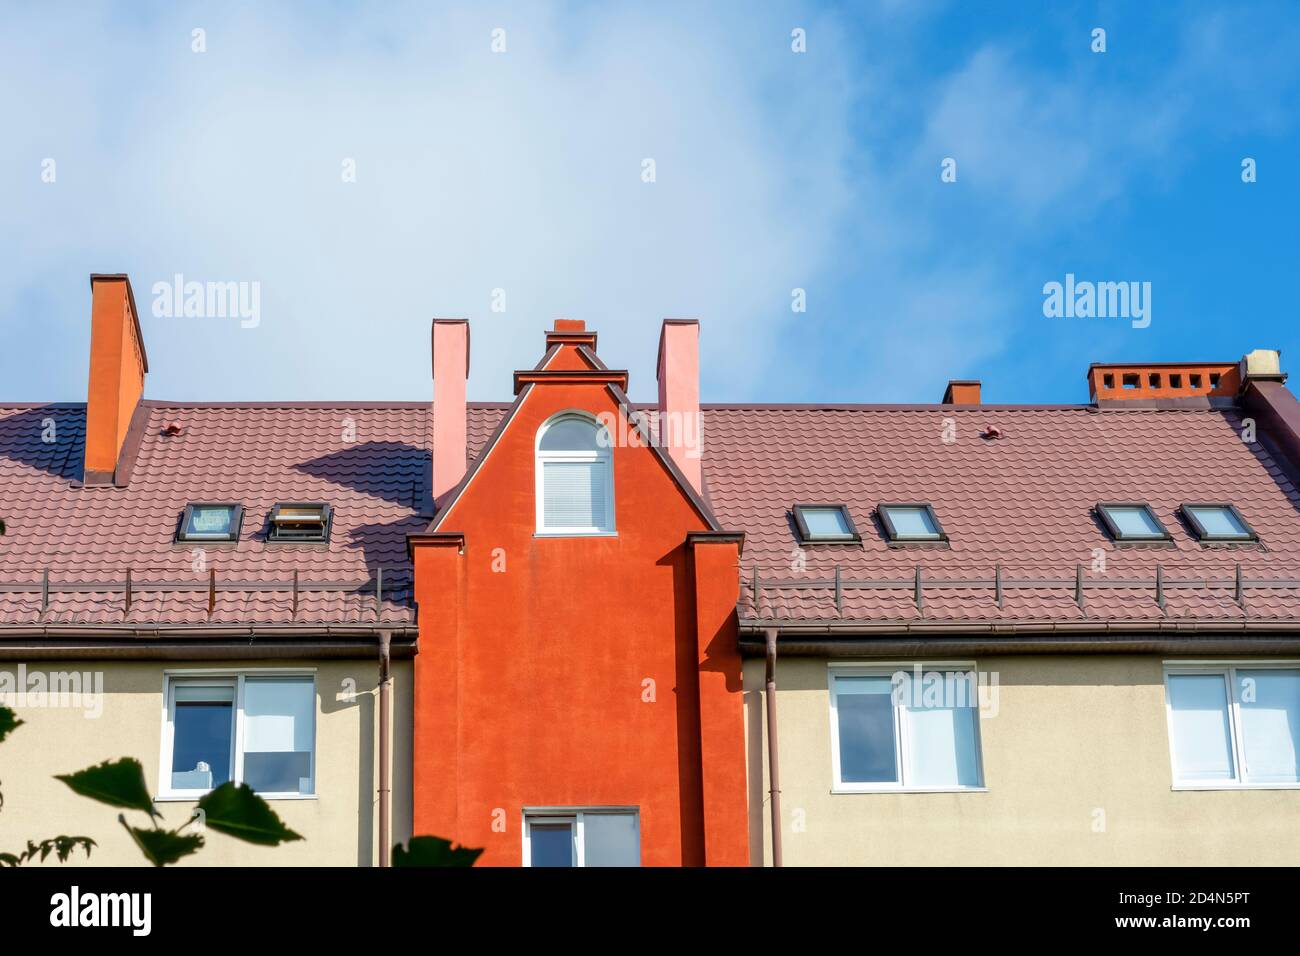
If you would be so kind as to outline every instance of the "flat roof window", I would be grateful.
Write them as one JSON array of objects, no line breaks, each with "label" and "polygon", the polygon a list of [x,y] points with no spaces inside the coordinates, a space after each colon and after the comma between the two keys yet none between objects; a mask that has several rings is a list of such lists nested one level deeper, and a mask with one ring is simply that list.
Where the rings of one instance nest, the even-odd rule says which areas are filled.
[{"label": "flat roof window", "polygon": [[861,540],[846,506],[842,504],[796,504],[793,509],[796,522],[801,539],[808,543],[825,542],[832,543],[856,542]]},{"label": "flat roof window", "polygon": [[1157,518],[1149,505],[1142,503],[1099,503],[1097,507],[1097,512],[1114,540],[1125,542],[1140,542],[1167,541],[1171,540],[1170,535]]},{"label": "flat roof window", "polygon": [[891,542],[911,542],[946,541],[947,537],[944,533],[932,506],[927,503],[883,504],[878,505],[878,514],[888,537]]},{"label": "flat roof window", "polygon": [[242,505],[230,503],[190,503],[185,507],[176,541],[189,542],[210,542],[237,541],[242,519]]},{"label": "flat roof window", "polygon": [[268,540],[279,542],[328,542],[332,511],[327,503],[278,503],[273,507],[269,520]]},{"label": "flat roof window", "polygon": [[1241,514],[1233,505],[1225,503],[1217,504],[1181,504],[1182,513],[1201,541],[1256,541],[1257,536]]}]

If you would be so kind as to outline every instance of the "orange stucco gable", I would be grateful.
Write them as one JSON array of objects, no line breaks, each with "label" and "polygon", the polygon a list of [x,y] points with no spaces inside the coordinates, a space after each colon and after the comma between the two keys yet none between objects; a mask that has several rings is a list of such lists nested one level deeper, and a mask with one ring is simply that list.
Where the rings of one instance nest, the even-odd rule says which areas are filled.
[{"label": "orange stucco gable", "polygon": [[[637,807],[640,821],[642,863],[652,865],[744,864],[748,859],[739,655],[734,642],[735,544],[699,563],[688,535],[711,532],[710,516],[657,450],[645,446],[623,412],[618,389],[599,382],[556,379],[526,385],[502,430],[434,524],[442,536],[413,541],[421,633],[416,669],[415,830],[486,848],[483,863],[516,866],[522,861],[524,812],[537,807]],[[552,415],[577,409],[614,423],[613,479],[616,532],[605,536],[537,536],[534,450],[538,430]]]}]

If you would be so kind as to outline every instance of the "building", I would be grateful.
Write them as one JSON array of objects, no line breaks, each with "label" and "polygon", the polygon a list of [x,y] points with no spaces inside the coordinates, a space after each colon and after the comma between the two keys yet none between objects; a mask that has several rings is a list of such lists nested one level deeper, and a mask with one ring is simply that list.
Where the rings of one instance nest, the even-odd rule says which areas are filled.
[{"label": "building", "polygon": [[1300,859],[1300,643],[1297,639],[1300,525],[1294,463],[1300,461],[1300,405],[1282,383],[1275,353],[1255,352],[1240,363],[1091,367],[1091,402],[1072,406],[982,405],[979,383],[953,382],[941,405],[706,409],[705,472],[718,520],[746,534],[739,634],[744,653],[752,849],[755,863],[772,860],[768,733],[759,691],[774,676],[781,850],[784,864],[1276,865]]},{"label": "building", "polygon": [[[371,865],[381,858],[381,736],[387,736],[391,779],[390,831],[396,841],[410,835],[412,658],[417,640],[405,535],[424,526],[420,511],[427,474],[427,405],[267,404],[181,405],[141,398],[148,362],[130,284],[125,276],[92,276],[91,362],[86,405],[7,405],[0,412],[0,690],[26,723],[0,745],[5,802],[0,817],[0,850],[21,850],[28,839],[82,833],[98,841],[90,862],[104,866],[144,862],[108,807],[78,796],[52,777],[125,756],[140,760],[167,827],[178,826],[191,815],[197,794],[228,778],[247,782],[264,793],[283,821],[306,839],[269,849],[210,834],[195,863]],[[391,677],[381,696],[380,677],[386,635]],[[381,697],[390,696],[391,722],[383,728]]]},{"label": "building", "polygon": [[70,706],[18,709],[28,724],[1,746],[26,768],[21,783],[6,774],[0,849],[57,828],[103,838],[95,862],[129,861],[111,815],[48,778],[115,756],[138,755],[167,815],[180,818],[219,773],[255,784],[304,840],[262,853],[214,837],[198,862],[383,863],[383,848],[417,832],[483,848],[486,865],[765,865],[1029,864],[1272,864],[1300,855],[1300,490],[1300,411],[1272,352],[1253,352],[1239,362],[1090,367],[1087,404],[1026,406],[983,404],[979,382],[952,382],[941,403],[921,405],[701,405],[697,323],[670,319],[661,330],[655,404],[630,402],[627,372],[607,367],[582,322],[557,320],[534,367],[514,373],[512,402],[468,402],[469,324],[434,322],[432,403],[175,405],[141,398],[147,359],[126,277],[94,276],[88,405],[6,407],[0,422],[0,668],[103,676],[98,718]]}]

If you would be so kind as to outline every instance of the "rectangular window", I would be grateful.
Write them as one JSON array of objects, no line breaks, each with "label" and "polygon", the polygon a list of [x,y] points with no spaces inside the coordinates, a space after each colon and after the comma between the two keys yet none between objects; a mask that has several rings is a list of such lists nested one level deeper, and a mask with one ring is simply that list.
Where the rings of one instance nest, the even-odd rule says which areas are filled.
[{"label": "rectangular window", "polygon": [[191,503],[186,506],[181,521],[176,540],[180,542],[232,542],[238,540],[242,516],[242,506],[238,504],[229,504]]},{"label": "rectangular window", "polygon": [[1142,503],[1099,503],[1095,508],[1110,535],[1116,542],[1153,542],[1170,541],[1171,537],[1154,513],[1149,505]]},{"label": "rectangular window", "polygon": [[636,809],[610,808],[576,809],[563,808],[551,810],[525,811],[523,865],[536,867],[640,867],[639,813]]},{"label": "rectangular window", "polygon": [[903,504],[890,504],[882,503],[877,506],[877,513],[889,541],[901,543],[939,541],[947,540],[933,507],[927,503]]},{"label": "rectangular window", "polygon": [[1201,541],[1256,541],[1257,537],[1240,512],[1232,504],[1182,504],[1181,512]]},{"label": "rectangular window", "polygon": [[281,542],[328,542],[332,511],[327,503],[278,503],[273,508],[269,518],[268,541]]},{"label": "rectangular window", "polygon": [[1300,666],[1272,667],[1250,666],[1197,666],[1170,666],[1166,673],[1167,704],[1173,775],[1175,787],[1207,788],[1300,786]]},{"label": "rectangular window", "polygon": [[836,791],[981,789],[978,717],[978,683],[973,669],[936,666],[923,668],[919,673],[909,668],[834,667],[829,675],[834,781]]},{"label": "rectangular window", "polygon": [[310,675],[252,674],[201,676],[168,675],[162,766],[162,797],[198,797],[227,781],[246,784],[266,797],[305,796],[314,794],[315,680]]},{"label": "rectangular window", "polygon": [[860,538],[846,506],[842,504],[814,505],[809,504],[796,504],[793,509],[794,517],[801,540],[808,543],[824,542],[837,543],[859,542]]},{"label": "rectangular window", "polygon": [[544,461],[540,463],[542,470],[543,504],[542,530],[549,531],[601,532],[608,528],[607,475],[610,461],[603,459],[595,461]]}]

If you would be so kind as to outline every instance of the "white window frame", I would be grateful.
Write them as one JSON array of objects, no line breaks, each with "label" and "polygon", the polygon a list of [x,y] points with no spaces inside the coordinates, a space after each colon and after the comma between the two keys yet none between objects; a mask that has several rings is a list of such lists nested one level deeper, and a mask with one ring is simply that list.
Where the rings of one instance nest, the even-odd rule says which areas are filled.
[{"label": "white window frame", "polygon": [[[1300,782],[1267,781],[1251,782],[1245,779],[1246,770],[1240,716],[1240,686],[1238,675],[1241,671],[1300,668],[1300,660],[1278,661],[1261,661],[1241,660],[1211,661],[1165,661],[1163,669],[1163,676],[1172,790],[1279,790],[1300,789]],[[1172,676],[1221,676],[1226,682],[1234,780],[1179,780],[1176,762],[1173,713],[1168,680]]]},{"label": "white window frame", "polygon": [[[983,771],[981,719],[982,713],[979,697],[979,672],[975,663],[967,661],[909,661],[880,663],[834,662],[828,664],[828,685],[833,793],[934,793],[957,792],[961,793],[988,792]],[[897,782],[846,782],[841,779],[840,745],[836,682],[839,677],[891,677],[899,671],[905,671],[910,675],[919,664],[923,673],[934,671],[969,673],[976,692],[974,734],[975,760],[979,784],[966,786],[915,786],[907,783],[911,770],[909,724],[906,707],[893,701],[895,758],[899,778]]]},{"label": "white window frame", "polygon": [[[612,445],[607,442],[603,447],[598,437],[602,432],[608,437],[608,431],[600,421],[588,413],[577,410],[569,410],[552,416],[539,428],[535,437],[534,461],[535,469],[535,494],[536,536],[543,537],[616,536]],[[550,462],[602,463],[605,486],[605,516],[600,526],[548,528],[545,523],[544,464]],[[566,419],[578,419],[597,429],[597,448],[593,451],[543,451],[540,446],[543,437],[550,428]]]},{"label": "white window frame", "polygon": [[585,818],[592,815],[607,814],[633,815],[636,832],[638,851],[638,866],[640,866],[641,835],[639,806],[593,806],[589,807],[547,807],[525,808],[523,812],[522,839],[522,866],[531,868],[531,826],[535,823],[570,823],[573,827],[573,847],[575,868],[585,868]]},{"label": "white window frame", "polygon": [[264,800],[316,800],[319,699],[315,668],[257,668],[253,669],[202,669],[165,671],[162,701],[162,734],[159,768],[159,785],[155,801],[195,801],[211,791],[204,789],[176,789],[171,786],[172,762],[174,743],[174,687],[188,683],[202,683],[214,686],[229,686],[234,688],[231,780],[237,784],[243,782],[244,696],[246,678],[278,677],[311,679],[314,704],[312,710],[312,741],[310,771],[311,792],[306,794],[294,792],[257,792]]}]

